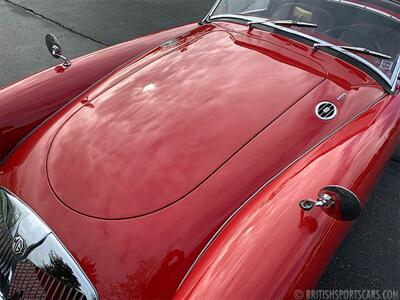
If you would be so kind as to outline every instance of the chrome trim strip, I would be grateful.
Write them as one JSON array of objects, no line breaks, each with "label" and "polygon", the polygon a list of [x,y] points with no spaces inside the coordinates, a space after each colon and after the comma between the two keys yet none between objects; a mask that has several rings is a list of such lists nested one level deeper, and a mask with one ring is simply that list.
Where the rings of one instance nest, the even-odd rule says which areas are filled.
[{"label": "chrome trim strip", "polygon": [[365,8],[365,6],[360,4],[345,0],[338,0],[340,1],[336,1],[339,3],[348,5],[360,8]]},{"label": "chrome trim strip", "polygon": [[264,7],[263,9],[259,9],[244,11],[239,14],[244,15],[251,13],[254,13],[263,11],[267,11],[266,10]]},{"label": "chrome trim strip", "polygon": [[338,132],[356,119],[372,107],[386,96],[388,96],[385,94],[379,97],[370,105],[364,110],[360,112],[347,122],[329,134],[324,138],[291,162],[285,167],[266,182],[241,205],[232,213],[218,229],[210,239],[201,251],[181,281],[177,289],[177,291],[179,290],[189,275],[196,265],[200,260],[208,249],[219,235],[235,216],[265,188],[273,181],[281,175],[291,167],[319,146]]},{"label": "chrome trim strip", "polygon": [[335,2],[350,6],[355,7],[357,7],[368,11],[373,13],[378,14],[387,18],[393,20],[397,22],[400,22],[400,19],[388,13],[383,11],[369,6],[356,3],[346,0],[325,0],[331,2]]},{"label": "chrome trim strip", "polygon": [[393,72],[393,74],[391,80],[391,85],[392,87],[391,92],[394,93],[395,93],[397,86],[397,82],[400,78],[400,54],[398,57],[396,66]]},{"label": "chrome trim strip", "polygon": [[392,18],[396,20],[397,21],[398,21],[400,20],[396,18],[396,17],[389,14],[385,12],[375,8],[370,8],[372,7],[365,6],[365,9],[376,13],[381,14],[390,18]]}]

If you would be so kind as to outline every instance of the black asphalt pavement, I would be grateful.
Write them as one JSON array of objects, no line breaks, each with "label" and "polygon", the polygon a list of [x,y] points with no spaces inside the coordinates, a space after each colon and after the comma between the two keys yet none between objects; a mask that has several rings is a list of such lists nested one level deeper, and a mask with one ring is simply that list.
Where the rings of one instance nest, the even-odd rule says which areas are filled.
[{"label": "black asphalt pavement", "polygon": [[[191,22],[200,21],[215,1],[212,0],[40,0],[0,0],[0,87],[56,64],[60,63],[50,57],[44,44],[44,35],[49,32],[54,33],[60,40],[67,56],[71,58],[77,57],[95,50],[153,32]],[[400,149],[388,165],[380,182],[364,210],[362,215],[340,247],[321,279],[318,288],[323,289],[400,289]]]}]

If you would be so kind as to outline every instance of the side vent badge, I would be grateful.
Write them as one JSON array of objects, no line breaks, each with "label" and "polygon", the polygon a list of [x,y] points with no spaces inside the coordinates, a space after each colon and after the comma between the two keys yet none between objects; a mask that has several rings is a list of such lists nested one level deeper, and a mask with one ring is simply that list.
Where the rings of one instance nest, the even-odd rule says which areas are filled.
[{"label": "side vent badge", "polygon": [[347,96],[347,93],[343,93],[337,97],[338,102],[339,101],[343,101]]},{"label": "side vent badge", "polygon": [[318,118],[322,120],[331,120],[337,116],[338,110],[336,106],[333,103],[325,101],[318,103],[318,104],[315,109],[315,112]]}]

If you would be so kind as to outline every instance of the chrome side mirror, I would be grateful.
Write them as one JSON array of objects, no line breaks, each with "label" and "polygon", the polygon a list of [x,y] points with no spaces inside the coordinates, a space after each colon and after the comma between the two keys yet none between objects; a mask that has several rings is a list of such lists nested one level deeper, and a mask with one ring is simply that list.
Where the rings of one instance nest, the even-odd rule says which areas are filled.
[{"label": "chrome side mirror", "polygon": [[59,42],[56,37],[52,34],[47,34],[45,38],[47,48],[51,55],[55,58],[64,60],[63,66],[66,67],[67,67],[71,66],[71,62],[64,56],[62,54],[62,49]]},{"label": "chrome side mirror", "polygon": [[321,207],[324,212],[333,218],[342,221],[352,221],[358,218],[361,212],[361,206],[360,202],[358,198],[354,193],[347,189],[343,187],[337,186],[327,186],[320,191],[318,195],[317,200],[308,199],[300,201],[299,205],[302,209],[307,211],[312,209],[316,206]]}]

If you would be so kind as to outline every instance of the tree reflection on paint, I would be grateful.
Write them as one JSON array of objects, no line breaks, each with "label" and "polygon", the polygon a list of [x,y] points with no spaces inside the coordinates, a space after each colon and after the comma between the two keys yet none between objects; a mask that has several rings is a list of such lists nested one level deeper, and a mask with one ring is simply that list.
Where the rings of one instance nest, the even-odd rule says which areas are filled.
[{"label": "tree reflection on paint", "polygon": [[[85,256],[82,259],[78,259],[79,263],[79,264],[82,268],[87,276],[88,276],[90,280],[93,285],[97,285],[99,283],[98,278],[96,267],[96,264],[89,259],[89,258]],[[77,257],[77,254],[76,256],[74,252],[74,256]]]},{"label": "tree reflection on paint", "polygon": [[171,290],[171,284],[168,284],[168,279],[174,280],[178,277],[172,275],[177,272],[179,266],[184,260],[185,256],[183,252],[179,250],[175,250],[168,253],[166,257],[162,261],[160,265],[155,259],[151,258],[150,259],[141,261],[136,271],[126,277],[124,281],[112,285],[109,292],[110,294],[108,298],[113,299],[133,299],[142,298],[146,299],[161,298],[171,298],[174,291]]}]

